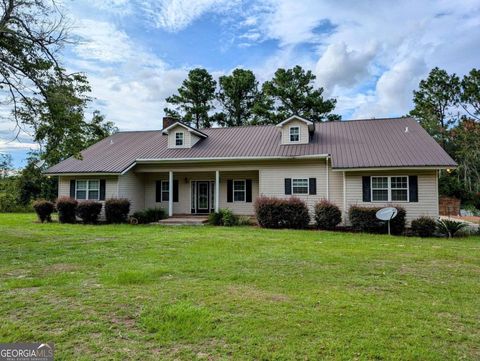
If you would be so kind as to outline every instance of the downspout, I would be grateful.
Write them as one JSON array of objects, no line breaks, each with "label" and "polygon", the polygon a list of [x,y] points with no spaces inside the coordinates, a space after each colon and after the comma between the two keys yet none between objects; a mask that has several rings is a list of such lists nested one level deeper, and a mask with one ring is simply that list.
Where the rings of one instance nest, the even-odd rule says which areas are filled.
[{"label": "downspout", "polygon": [[329,157],[327,157],[326,160],[325,165],[326,163],[326,199],[329,200],[330,200],[329,193]]},{"label": "downspout", "polygon": [[344,217],[343,217],[345,227],[347,224],[347,209],[346,211],[347,206],[346,191],[346,173],[347,172],[343,171],[343,211]]}]

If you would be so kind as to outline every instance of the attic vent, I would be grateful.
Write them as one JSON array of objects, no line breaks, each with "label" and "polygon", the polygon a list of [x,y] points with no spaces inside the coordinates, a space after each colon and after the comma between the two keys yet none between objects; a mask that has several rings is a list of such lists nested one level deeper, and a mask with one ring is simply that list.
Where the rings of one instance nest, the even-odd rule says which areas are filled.
[{"label": "attic vent", "polygon": [[406,128],[405,126],[405,133],[408,133],[409,131],[408,125]]}]

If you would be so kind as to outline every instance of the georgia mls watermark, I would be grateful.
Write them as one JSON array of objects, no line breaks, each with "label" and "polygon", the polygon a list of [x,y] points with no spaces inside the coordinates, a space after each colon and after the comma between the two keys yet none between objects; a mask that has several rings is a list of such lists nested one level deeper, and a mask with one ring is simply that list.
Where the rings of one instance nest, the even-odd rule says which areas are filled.
[{"label": "georgia mls watermark", "polygon": [[52,343],[0,343],[0,361],[54,361],[54,344]]}]

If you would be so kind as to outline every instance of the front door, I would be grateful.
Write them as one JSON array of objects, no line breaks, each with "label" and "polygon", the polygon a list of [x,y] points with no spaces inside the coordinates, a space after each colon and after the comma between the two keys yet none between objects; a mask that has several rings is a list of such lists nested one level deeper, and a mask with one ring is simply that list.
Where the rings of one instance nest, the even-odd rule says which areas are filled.
[{"label": "front door", "polygon": [[197,181],[197,210],[196,208],[197,213],[209,213],[210,207],[210,182],[206,181]]}]

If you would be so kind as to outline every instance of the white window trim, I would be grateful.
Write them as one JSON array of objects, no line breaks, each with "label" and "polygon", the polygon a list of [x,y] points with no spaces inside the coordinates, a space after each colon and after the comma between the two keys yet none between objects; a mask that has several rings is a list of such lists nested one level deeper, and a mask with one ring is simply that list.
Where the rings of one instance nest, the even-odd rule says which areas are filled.
[{"label": "white window trim", "polygon": [[[245,203],[246,201],[246,179],[234,179],[232,185],[232,199],[234,203]],[[244,186],[244,190],[243,191],[239,190],[236,191],[235,188],[235,182],[243,182]],[[244,196],[242,201],[235,200],[235,192],[239,192],[237,193],[243,192]]]},{"label": "white window trim", "polygon": [[[175,146],[178,147],[183,147],[185,143],[185,139],[184,132],[175,132],[175,137],[174,142],[175,140]],[[177,135],[181,135],[181,141],[182,144],[177,144],[177,139]],[[180,138],[178,138],[179,141],[180,139]]]},{"label": "white window trim", "polygon": [[[100,199],[100,187],[101,189],[100,183],[100,179],[76,179],[75,182],[75,199],[78,200],[94,200],[99,201]],[[77,195],[78,193],[78,183],[79,181],[83,182],[84,180],[86,183],[86,188],[85,190],[86,194],[86,198],[84,199],[79,199]],[[96,199],[90,199],[89,196],[90,191],[97,191],[98,195]],[[98,182],[98,189],[90,189],[90,185],[89,187],[91,181],[95,181]]]},{"label": "white window trim", "polygon": [[[291,194],[294,195],[309,195],[310,193],[310,189],[309,187],[310,183],[309,178],[292,178],[291,185]],[[294,180],[306,180],[307,182],[307,192],[305,193],[295,193],[294,190]]]},{"label": "white window trim", "polygon": [[168,187],[167,185],[168,191],[164,191],[163,189],[163,185],[164,183],[168,185],[169,181],[167,180],[161,180],[160,195],[160,201],[161,203],[166,202],[168,203],[169,201],[169,196],[167,196],[167,199],[164,199],[163,194],[165,192],[169,192],[169,185]]},{"label": "white window trim", "polygon": [[[289,127],[289,142],[293,143],[297,143],[300,142],[300,133],[301,131],[300,126],[296,125]],[[293,128],[297,128],[298,130],[298,140],[294,141],[292,140],[292,136],[291,132]]]},{"label": "white window trim", "polygon": [[[371,190],[370,198],[372,203],[386,203],[384,202],[409,203],[410,201],[409,176],[405,175],[401,175],[385,176],[380,175],[376,176],[370,176],[370,192]],[[395,200],[394,202],[392,199],[392,195],[391,178],[395,178],[396,177],[406,177],[407,179],[407,187],[405,188],[394,188],[394,190],[406,190],[407,192],[407,200],[403,201]],[[381,201],[373,200],[373,178],[388,178],[388,188],[376,188],[376,190],[388,189],[388,200],[384,201]]]}]

